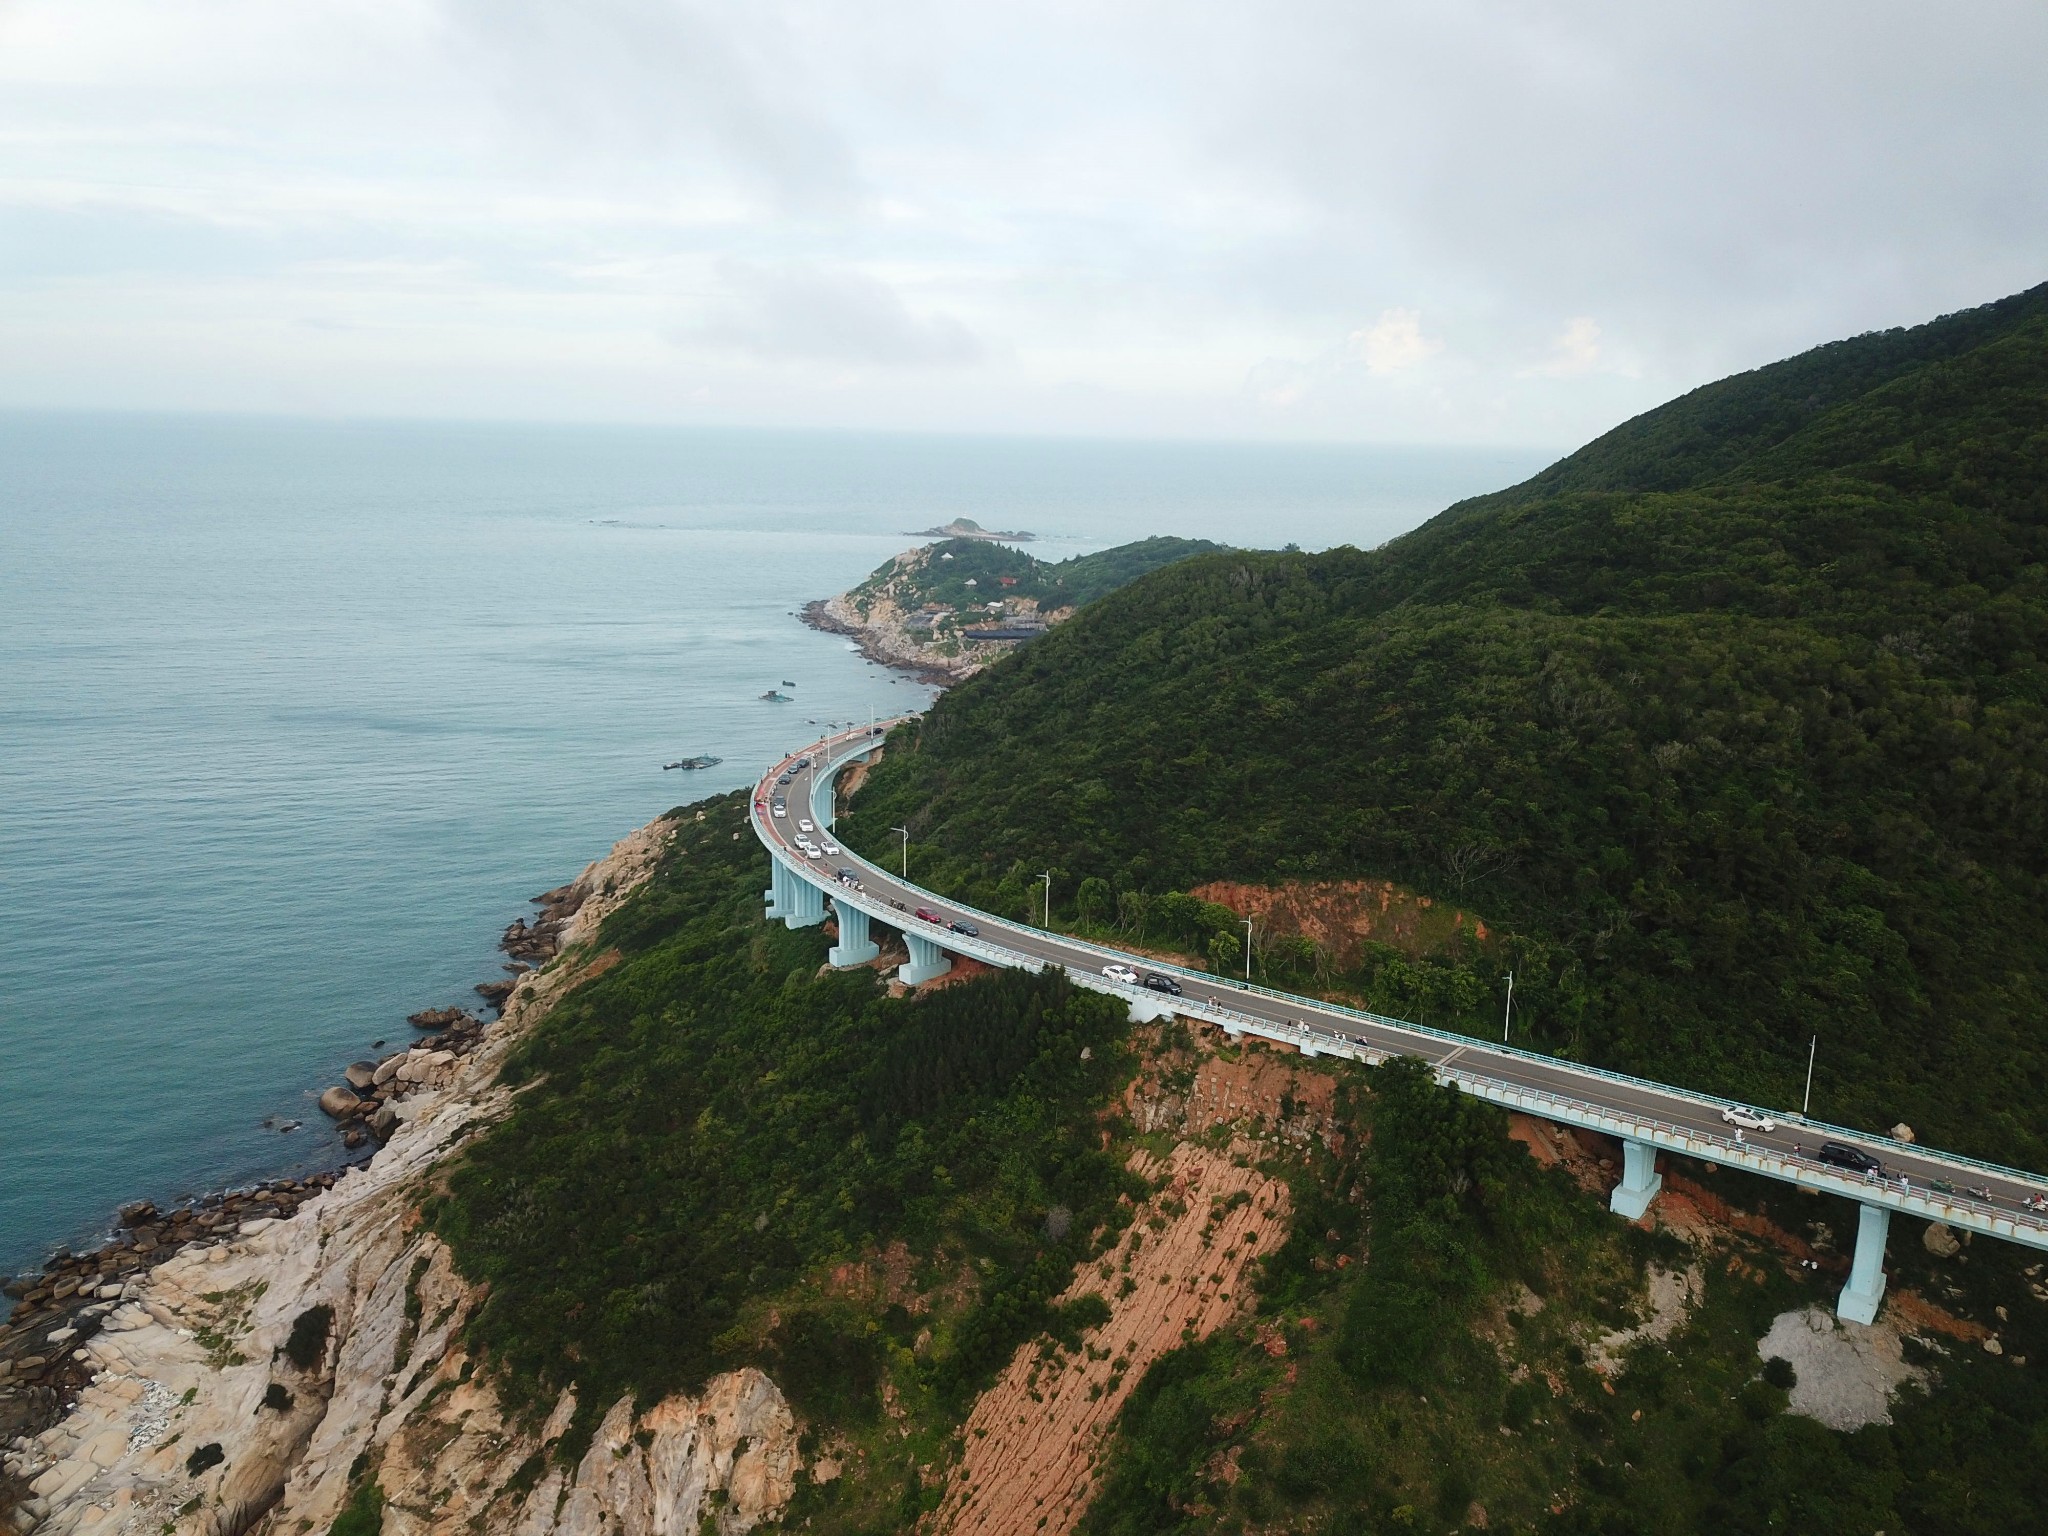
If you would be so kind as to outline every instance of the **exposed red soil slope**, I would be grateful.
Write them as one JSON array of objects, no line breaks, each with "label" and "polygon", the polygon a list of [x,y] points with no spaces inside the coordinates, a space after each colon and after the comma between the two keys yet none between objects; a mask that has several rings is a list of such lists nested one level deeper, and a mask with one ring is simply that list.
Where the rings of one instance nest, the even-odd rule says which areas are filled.
[{"label": "exposed red soil slope", "polygon": [[1065,1536],[1077,1523],[1094,1491],[1095,1465],[1104,1436],[1131,1390],[1160,1356],[1183,1343],[1204,1338],[1239,1315],[1251,1300],[1244,1270],[1285,1239],[1289,1210],[1287,1186],[1214,1151],[1182,1143],[1163,1164],[1139,1152],[1132,1167],[1161,1183],[1118,1243],[1098,1265],[1085,1266],[1062,1300],[1094,1293],[1111,1303],[1111,1320],[1085,1337],[1080,1353],[1021,1347],[996,1385],[980,1397],[967,1422],[964,1453],[929,1529],[986,1536]]},{"label": "exposed red soil slope", "polygon": [[1356,880],[1339,882],[1287,882],[1271,887],[1220,881],[1197,887],[1189,893],[1252,918],[1268,937],[1306,936],[1327,952],[1339,970],[1355,969],[1366,942],[1383,943],[1409,954],[1433,953],[1462,931],[1483,942],[1489,937],[1486,925],[1475,916],[1407,891],[1387,880]]}]

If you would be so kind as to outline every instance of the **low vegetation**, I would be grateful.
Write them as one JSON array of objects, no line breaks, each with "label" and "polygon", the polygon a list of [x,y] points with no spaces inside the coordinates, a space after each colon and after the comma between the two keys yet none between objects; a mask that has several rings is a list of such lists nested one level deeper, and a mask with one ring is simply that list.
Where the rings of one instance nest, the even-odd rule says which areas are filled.
[{"label": "low vegetation", "polygon": [[[507,1079],[527,1087],[512,1115],[469,1148],[429,1212],[467,1275],[490,1286],[471,1330],[516,1395],[542,1407],[569,1381],[580,1386],[585,1430],[619,1394],[691,1390],[717,1369],[762,1364],[813,1422],[871,1426],[885,1380],[937,1434],[1024,1339],[1062,1323],[1050,1305],[1078,1262],[1114,1227],[1130,1178],[1102,1145],[1095,1120],[1129,1071],[1123,1008],[1054,976],[1006,972],[913,997],[889,998],[875,971],[821,972],[826,936],[763,922],[761,850],[743,829],[744,797],[727,795],[690,816],[656,876],[608,921],[598,942],[621,957],[570,996],[507,1066]],[[883,1266],[900,1252],[905,1273],[894,1287],[834,1281],[845,1265]]]}]

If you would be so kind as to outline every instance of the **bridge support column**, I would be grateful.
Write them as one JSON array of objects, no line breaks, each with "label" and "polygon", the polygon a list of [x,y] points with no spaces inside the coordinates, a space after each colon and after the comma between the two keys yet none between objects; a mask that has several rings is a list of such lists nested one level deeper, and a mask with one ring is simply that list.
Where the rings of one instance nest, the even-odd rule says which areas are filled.
[{"label": "bridge support column", "polygon": [[839,930],[839,941],[828,951],[828,961],[832,966],[843,968],[863,965],[879,957],[879,948],[871,938],[869,913],[835,899],[833,907]]},{"label": "bridge support column", "polygon": [[907,985],[915,986],[950,972],[952,962],[936,941],[919,934],[906,932],[904,936],[909,955],[909,962],[898,968],[897,977]]},{"label": "bridge support column", "polygon": [[1641,1219],[1661,1187],[1661,1176],[1655,1168],[1656,1147],[1651,1143],[1623,1139],[1624,1158],[1623,1177],[1610,1197],[1610,1210],[1631,1221]]},{"label": "bridge support column", "polygon": [[793,880],[780,860],[770,857],[771,885],[764,893],[767,906],[765,915],[771,921],[784,917],[792,909],[792,899],[788,888]]},{"label": "bridge support column", "polygon": [[1869,1325],[1875,1321],[1887,1283],[1884,1267],[1884,1255],[1891,1211],[1886,1207],[1864,1204],[1860,1208],[1859,1226],[1851,1275],[1838,1300],[1837,1313],[1839,1319]]},{"label": "bridge support column", "polygon": [[786,885],[786,900],[781,915],[787,927],[794,929],[819,925],[825,919],[825,891],[792,871],[784,874]]}]

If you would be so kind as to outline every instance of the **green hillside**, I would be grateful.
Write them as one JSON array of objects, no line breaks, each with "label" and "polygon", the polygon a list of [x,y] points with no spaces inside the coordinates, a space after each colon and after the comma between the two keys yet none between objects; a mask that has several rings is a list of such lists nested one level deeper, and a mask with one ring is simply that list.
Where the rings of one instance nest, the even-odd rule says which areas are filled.
[{"label": "green hillside", "polygon": [[[1147,575],[943,698],[893,749],[840,825],[854,845],[877,854],[905,824],[927,875],[974,900],[1023,912],[1025,872],[1053,868],[1071,920],[1085,888],[1092,920],[1156,942],[1225,941],[1234,925],[1163,897],[1204,882],[1385,878],[1484,916],[1490,938],[1423,960],[1371,951],[1355,975],[1319,979],[1440,1027],[1497,1030],[1503,972],[1515,969],[1518,1028],[1536,1046],[1770,1104],[1796,1104],[1810,1036],[1821,1037],[1815,1113],[1879,1129],[1903,1118],[1940,1143],[2028,1166],[2048,1166],[2048,922],[2043,892],[2048,683],[2048,287],[1929,325],[1845,342],[1708,387],[1635,420],[1514,490],[1463,504],[1378,552],[1209,554]],[[1276,980],[1310,983],[1316,962],[1301,946],[1270,945],[1259,957]]]}]

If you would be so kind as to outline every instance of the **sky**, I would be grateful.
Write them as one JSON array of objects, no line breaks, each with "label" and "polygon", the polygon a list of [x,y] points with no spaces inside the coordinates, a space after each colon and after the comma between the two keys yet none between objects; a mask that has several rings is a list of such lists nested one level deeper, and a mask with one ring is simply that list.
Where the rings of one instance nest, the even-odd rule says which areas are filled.
[{"label": "sky", "polygon": [[0,0],[0,408],[126,409],[1567,447],[1695,385],[1846,334],[1929,319],[2048,280],[2048,6],[2020,3],[1475,0],[261,0]]}]

